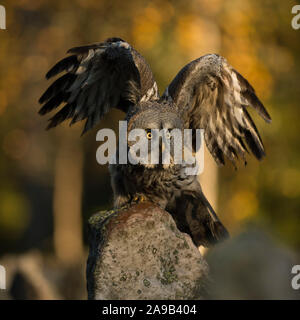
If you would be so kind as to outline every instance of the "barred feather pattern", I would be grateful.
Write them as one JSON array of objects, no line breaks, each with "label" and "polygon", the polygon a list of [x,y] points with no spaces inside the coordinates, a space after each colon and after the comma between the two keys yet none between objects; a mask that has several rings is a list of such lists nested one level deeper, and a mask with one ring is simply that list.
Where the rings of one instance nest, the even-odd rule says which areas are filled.
[{"label": "barred feather pattern", "polygon": [[46,74],[46,78],[49,79],[65,72],[61,77],[54,81],[41,97],[38,101],[43,105],[39,112],[41,115],[45,115],[63,104],[63,107],[51,118],[47,129],[54,127],[67,119],[71,119],[70,126],[78,121],[86,119],[86,121],[83,133],[94,127],[107,112],[112,108],[117,108],[125,112],[132,106],[137,104],[141,100],[146,101],[157,100],[159,96],[156,83],[150,68],[144,58],[126,42],[119,38],[111,38],[102,43],[72,48],[67,52],[71,55],[61,60]]},{"label": "barred feather pattern", "polygon": [[245,155],[249,148],[256,158],[260,160],[265,156],[264,146],[258,131],[254,123],[247,110],[248,106],[254,108],[266,122],[270,122],[271,118],[263,105],[257,96],[254,89],[244,77],[230,66],[224,58],[215,54],[209,54],[193,61],[184,67],[177,75],[163,94],[162,99],[175,104],[185,121],[187,128],[201,128],[205,130],[204,135],[206,144],[215,161],[220,165],[225,165],[225,158],[229,159],[235,166],[236,159],[241,158],[246,164]]},{"label": "barred feather pattern", "polygon": [[[54,127],[67,119],[72,119],[70,125],[81,120],[86,120],[84,132],[92,128],[112,107],[125,111],[129,130],[136,128],[145,129],[180,129],[187,128],[204,130],[205,141],[209,150],[218,164],[222,166],[227,158],[235,164],[238,157],[244,160],[249,148],[258,159],[262,159],[265,154],[264,147],[257,129],[247,110],[249,106],[256,110],[267,122],[271,121],[270,116],[258,98],[253,88],[245,78],[230,66],[224,58],[214,54],[210,54],[199,58],[186,65],[177,75],[160,98],[155,80],[149,66],[143,57],[126,42],[118,38],[109,38],[106,42],[70,49],[69,56],[61,60],[45,76],[50,78],[60,75],[45,92],[40,99],[42,106],[39,112],[44,115],[62,105],[61,109],[51,118],[48,128]],[[189,233],[197,246],[201,245],[210,246],[228,237],[228,233],[204,195],[196,175],[186,175],[185,164],[164,166],[160,164],[151,166],[124,164],[110,165],[115,204],[116,207],[125,205],[138,196],[157,204],[171,213],[181,231]]]}]

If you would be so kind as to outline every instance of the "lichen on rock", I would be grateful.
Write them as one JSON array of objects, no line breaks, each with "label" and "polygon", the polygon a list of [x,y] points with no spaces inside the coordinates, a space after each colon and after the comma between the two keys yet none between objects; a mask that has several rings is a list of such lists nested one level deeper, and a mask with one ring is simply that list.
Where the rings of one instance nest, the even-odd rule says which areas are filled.
[{"label": "lichen on rock", "polygon": [[89,224],[90,249],[87,267],[88,299],[199,299],[203,298],[208,277],[208,268],[198,249],[187,234],[180,232],[170,214],[152,203],[148,202],[140,202],[120,209],[102,212],[96,214],[90,218]]}]

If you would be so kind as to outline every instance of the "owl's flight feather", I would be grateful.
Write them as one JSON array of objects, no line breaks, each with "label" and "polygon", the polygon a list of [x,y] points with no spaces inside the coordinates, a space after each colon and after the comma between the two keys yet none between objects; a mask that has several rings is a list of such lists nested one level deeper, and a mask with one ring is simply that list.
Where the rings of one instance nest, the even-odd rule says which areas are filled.
[{"label": "owl's flight feather", "polygon": [[[71,55],[57,63],[46,75],[48,79],[61,73],[66,73],[54,81],[40,99],[42,106],[39,113],[43,115],[66,103],[51,119],[48,128],[54,127],[67,119],[72,119],[70,124],[86,119],[86,123],[83,133],[92,128],[112,108],[117,108],[127,113],[135,106],[144,101],[159,100],[157,86],[150,68],[144,58],[126,42],[118,38],[109,38],[106,42],[73,48],[68,51]],[[177,75],[165,91],[160,101],[168,100],[177,107],[178,113],[184,120],[186,128],[203,129],[206,145],[218,164],[223,166],[226,157],[233,162],[240,156],[245,161],[245,153],[250,149],[257,159],[262,159],[265,154],[264,147],[257,129],[246,108],[251,105],[268,122],[272,121],[270,116],[257,96],[254,89],[244,77],[230,66],[224,58],[215,54],[210,54],[201,57],[187,64]]]},{"label": "owl's flight feather", "polygon": [[248,146],[257,159],[262,159],[265,153],[263,144],[257,129],[254,123],[246,109],[249,106],[254,108],[265,121],[270,122],[271,118],[261,102],[256,95],[255,90],[243,76],[231,67],[223,57],[215,54],[210,54],[201,57],[186,65],[177,75],[167,88],[162,97],[163,100],[169,100],[176,105],[184,120],[187,128],[196,129],[200,128],[204,130],[204,135],[206,144],[215,161],[220,165],[225,164],[225,156],[233,162],[240,156],[244,161]]},{"label": "owl's flight feather", "polygon": [[[129,123],[146,128],[150,124],[159,128],[166,123],[174,129],[183,126],[192,129],[204,129],[204,137],[209,150],[218,164],[225,164],[225,157],[234,162],[240,156],[244,161],[248,146],[257,159],[261,159],[265,154],[264,147],[257,129],[247,110],[248,106],[253,107],[268,122],[272,120],[250,84],[220,56],[212,54],[201,57],[186,65],[177,75],[160,98],[158,93],[157,86],[150,68],[145,59],[126,42],[118,38],[110,38],[104,42],[76,48],[69,50],[70,55],[56,64],[46,75],[48,79],[64,72],[46,91],[39,100],[43,105],[39,112],[43,115],[64,104],[60,110],[51,118],[48,128],[54,127],[67,119],[72,119],[70,124],[86,119],[84,132],[92,128],[112,108],[123,110]],[[167,209],[175,219],[179,229],[190,234],[195,244],[209,246],[227,237],[228,233],[204,195],[197,177],[183,174],[183,166],[172,166],[163,169],[155,167],[149,169],[145,166],[117,165],[111,166],[112,182],[116,206],[126,203],[139,194]]]},{"label": "owl's flight feather", "polygon": [[56,126],[67,119],[72,119],[71,124],[81,120],[87,119],[83,133],[90,129],[101,120],[102,117],[112,108],[117,108],[127,112],[130,106],[136,105],[141,100],[145,101],[158,98],[157,86],[150,68],[145,59],[125,42],[118,38],[111,38],[102,43],[73,48],[68,51],[71,55],[58,62],[47,74],[45,78],[49,79],[63,72],[67,72],[51,84],[39,101],[43,105],[39,112],[42,116],[65,103],[65,105],[50,120],[48,129]]}]

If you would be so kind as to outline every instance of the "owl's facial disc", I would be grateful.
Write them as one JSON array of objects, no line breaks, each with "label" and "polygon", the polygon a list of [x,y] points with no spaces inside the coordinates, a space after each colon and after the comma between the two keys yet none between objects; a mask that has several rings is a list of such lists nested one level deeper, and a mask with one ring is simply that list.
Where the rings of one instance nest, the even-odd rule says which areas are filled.
[{"label": "owl's facial disc", "polygon": [[[128,125],[129,132],[128,133],[128,142],[129,152],[134,160],[147,168],[163,167],[165,169],[174,165],[174,148],[179,146],[178,142],[182,142],[182,122],[174,112],[163,112],[149,109],[131,118]],[[132,133],[138,132],[138,138],[130,139],[133,137]]]}]

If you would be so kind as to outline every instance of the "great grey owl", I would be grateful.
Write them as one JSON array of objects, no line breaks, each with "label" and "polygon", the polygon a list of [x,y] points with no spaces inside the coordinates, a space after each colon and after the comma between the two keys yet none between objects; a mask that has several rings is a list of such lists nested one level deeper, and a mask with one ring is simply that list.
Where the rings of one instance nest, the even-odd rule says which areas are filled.
[{"label": "great grey owl", "polygon": [[[234,163],[239,157],[244,161],[248,146],[257,159],[262,159],[265,154],[263,144],[257,129],[247,110],[248,105],[253,107],[265,121],[271,122],[270,116],[256,95],[255,90],[244,77],[230,66],[224,58],[216,54],[205,55],[187,64],[176,76],[161,97],[149,66],[143,57],[125,41],[119,38],[109,38],[104,42],[70,49],[68,56],[56,64],[46,75],[47,80],[65,71],[61,77],[54,81],[38,101],[43,105],[39,112],[42,116],[64,103],[63,107],[50,120],[48,128],[54,127],[67,119],[72,119],[70,124],[86,119],[83,133],[95,126],[111,108],[117,108],[125,112],[129,130],[136,128],[144,129],[148,132],[152,129],[170,129],[177,128],[204,129],[204,138],[208,149],[218,165],[225,165],[225,157]],[[110,165],[110,169],[115,208],[131,202],[135,197],[141,197],[157,204],[171,213],[181,231],[190,234],[196,245],[210,246],[227,237],[228,233],[204,195],[196,175],[186,175],[182,165],[165,165],[159,164],[150,166],[146,165],[120,164]]]}]

